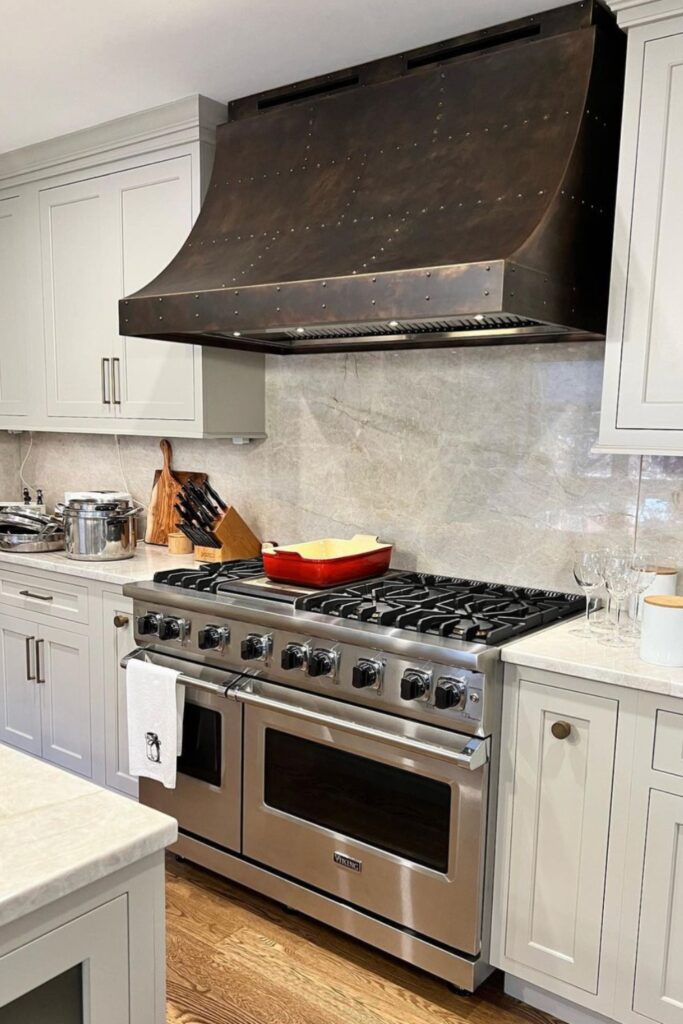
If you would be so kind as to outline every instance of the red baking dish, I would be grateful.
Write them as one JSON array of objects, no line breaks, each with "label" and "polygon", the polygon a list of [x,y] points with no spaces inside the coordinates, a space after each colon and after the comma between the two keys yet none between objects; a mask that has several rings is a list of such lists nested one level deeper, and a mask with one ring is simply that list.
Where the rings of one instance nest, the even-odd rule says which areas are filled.
[{"label": "red baking dish", "polygon": [[393,545],[380,543],[374,535],[356,535],[349,540],[329,538],[305,543],[279,547],[265,542],[262,549],[265,575],[274,580],[319,588],[324,588],[381,574],[389,568]]}]

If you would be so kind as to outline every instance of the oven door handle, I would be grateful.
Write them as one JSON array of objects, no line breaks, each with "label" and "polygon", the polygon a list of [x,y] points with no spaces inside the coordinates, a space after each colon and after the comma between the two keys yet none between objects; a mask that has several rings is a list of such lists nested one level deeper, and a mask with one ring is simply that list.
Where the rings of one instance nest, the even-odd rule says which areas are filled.
[{"label": "oven door handle", "polygon": [[[223,673],[219,670],[209,670],[217,679],[224,675],[226,681],[216,682],[191,676],[180,672],[177,678],[177,683],[186,686],[202,690],[225,697],[228,693],[229,688],[233,685],[239,677],[238,673]],[[143,660],[173,668],[177,668],[172,659],[168,658],[153,656],[143,648],[137,648],[121,659],[120,664],[121,668],[125,669],[131,660]]]},{"label": "oven door handle", "polygon": [[253,680],[241,680],[230,688],[226,696],[244,704],[275,711],[302,720],[386,744],[410,753],[430,757],[472,771],[479,769],[489,762],[489,739],[472,737],[461,750],[455,750],[410,737],[395,734],[367,725],[348,721],[299,706],[293,706],[253,691]]}]

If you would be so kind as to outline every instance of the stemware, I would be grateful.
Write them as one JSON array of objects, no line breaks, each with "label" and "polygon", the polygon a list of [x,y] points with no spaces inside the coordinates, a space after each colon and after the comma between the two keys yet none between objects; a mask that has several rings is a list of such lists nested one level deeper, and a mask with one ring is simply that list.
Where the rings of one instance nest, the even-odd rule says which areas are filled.
[{"label": "stemware", "polygon": [[652,560],[641,554],[635,553],[632,557],[631,563],[632,573],[631,599],[628,604],[628,616],[623,628],[624,634],[636,638],[640,636],[640,612],[642,605],[642,597],[657,577],[656,568]]},{"label": "stemware", "polygon": [[599,642],[603,645],[620,648],[628,646],[632,641],[623,634],[623,608],[625,600],[632,593],[633,581],[632,555],[624,554],[610,554],[606,559],[603,569],[605,582],[609,595],[614,604],[616,612],[616,619],[613,632],[609,635],[600,638]]},{"label": "stemware", "polygon": [[572,634],[588,638],[593,635],[590,622],[591,608],[591,598],[602,586],[604,580],[600,553],[590,550],[584,550],[577,553],[574,559],[572,568],[575,581],[586,596],[586,612],[583,624],[570,630]]}]

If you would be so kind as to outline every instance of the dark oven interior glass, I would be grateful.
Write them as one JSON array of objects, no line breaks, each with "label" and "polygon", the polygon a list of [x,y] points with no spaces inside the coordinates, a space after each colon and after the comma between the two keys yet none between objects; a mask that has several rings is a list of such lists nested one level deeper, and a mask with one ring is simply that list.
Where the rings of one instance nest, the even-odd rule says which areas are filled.
[{"label": "dark oven interior glass", "polygon": [[183,724],[183,735],[181,753],[177,763],[177,770],[183,774],[219,787],[221,780],[221,717],[218,712],[206,707],[186,701],[184,709]]},{"label": "dark oven interior glass", "polygon": [[272,729],[266,729],[264,800],[267,805],[285,813],[441,872],[447,872],[450,834],[451,789],[448,784],[361,756]]}]

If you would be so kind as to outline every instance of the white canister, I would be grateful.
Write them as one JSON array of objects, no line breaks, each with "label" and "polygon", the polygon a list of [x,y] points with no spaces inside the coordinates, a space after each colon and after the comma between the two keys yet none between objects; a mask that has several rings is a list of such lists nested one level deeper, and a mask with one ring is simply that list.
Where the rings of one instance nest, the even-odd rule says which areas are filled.
[{"label": "white canister", "polygon": [[[674,567],[656,567],[656,574],[655,578],[648,588],[640,595],[633,597],[633,604],[637,606],[637,616],[638,620],[642,620],[644,599],[651,595],[676,595],[678,587],[678,571]],[[635,610],[632,606],[631,611],[632,617]]]},{"label": "white canister", "polygon": [[683,597],[674,595],[650,595],[644,599],[640,652],[641,659],[646,662],[669,667],[683,667]]}]

